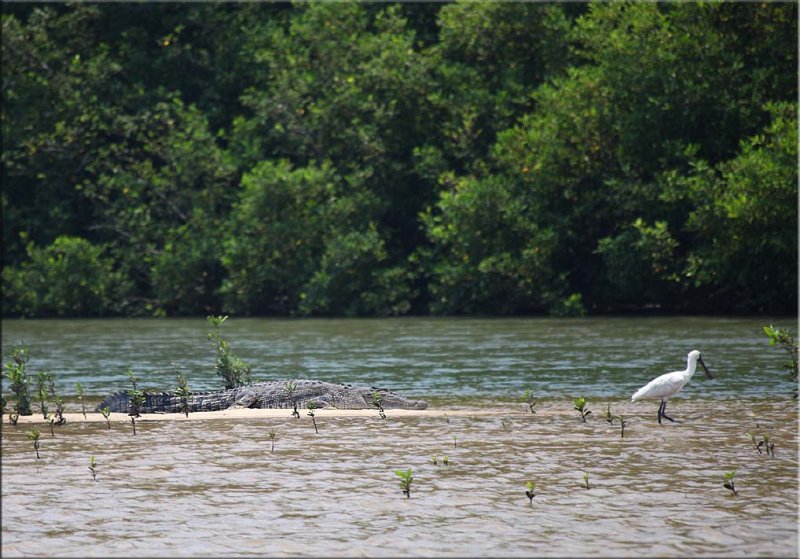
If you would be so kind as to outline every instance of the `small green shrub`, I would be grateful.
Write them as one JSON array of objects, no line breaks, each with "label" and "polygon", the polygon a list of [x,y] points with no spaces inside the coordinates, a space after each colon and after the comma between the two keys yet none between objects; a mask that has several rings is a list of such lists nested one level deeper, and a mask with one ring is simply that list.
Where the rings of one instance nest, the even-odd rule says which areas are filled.
[{"label": "small green shrub", "polygon": [[372,393],[372,405],[378,408],[379,414],[382,419],[386,419],[386,415],[383,408],[382,404],[383,400],[379,392],[374,390]]},{"label": "small green shrub", "polygon": [[525,402],[528,406],[531,414],[535,414],[534,407],[537,403],[534,398],[533,393],[530,389],[526,389],[524,394],[524,398]]},{"label": "small green shrub", "polygon": [[732,492],[733,495],[739,495],[735,488],[735,482],[736,470],[732,471],[723,473],[724,483],[724,487]]},{"label": "small green shrub", "polygon": [[107,424],[107,429],[110,429],[110,418],[109,420],[110,414],[110,409],[106,406],[101,409],[100,412],[106,420]]},{"label": "small green shrub", "polygon": [[574,409],[576,409],[581,415],[582,419],[585,424],[586,418],[592,412],[587,409],[587,400],[582,396],[573,400],[574,405]]},{"label": "small green shrub", "polygon": [[228,316],[207,316],[207,321],[213,328],[212,332],[208,332],[208,337],[213,343],[215,347],[217,355],[215,366],[218,375],[224,379],[226,389],[236,388],[250,383],[250,367],[231,352],[228,342],[221,337],[220,330],[221,325],[227,320]]},{"label": "small green shrub", "polygon": [[39,452],[40,444],[40,432],[38,429],[34,428],[26,435],[33,443],[36,454],[37,461],[40,458]]},{"label": "small green shrub", "polygon": [[20,415],[27,416],[32,415],[30,392],[30,375],[26,374],[26,365],[30,358],[29,350],[22,343],[21,345],[12,347],[9,356],[12,360],[5,363],[5,375],[11,383],[10,387],[15,396],[16,401],[14,410],[18,418]]},{"label": "small green shrub", "polygon": [[395,470],[394,473],[400,478],[400,482],[402,491],[406,496],[408,498],[410,498],[410,494],[411,486],[413,480],[412,471],[410,467],[406,470]]},{"label": "small green shrub", "polygon": [[307,405],[308,412],[307,415],[311,417],[315,429],[315,433],[319,434],[318,433],[318,430],[317,425],[315,419],[315,414],[316,404],[314,401],[310,401]]},{"label": "small green shrub", "polygon": [[93,454],[90,458],[89,464],[88,468],[89,468],[93,478],[93,481],[96,481],[96,461],[94,456]]},{"label": "small green shrub", "polygon": [[532,500],[535,496],[534,489],[535,491],[535,482],[529,480],[529,481],[526,482],[526,490],[525,494],[529,499],[529,503],[532,507]]}]

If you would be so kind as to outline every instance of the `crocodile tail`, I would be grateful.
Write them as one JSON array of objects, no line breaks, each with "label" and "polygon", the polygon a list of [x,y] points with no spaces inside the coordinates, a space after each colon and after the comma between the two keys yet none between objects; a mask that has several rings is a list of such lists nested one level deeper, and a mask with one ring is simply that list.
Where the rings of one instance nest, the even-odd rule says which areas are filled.
[{"label": "crocodile tail", "polygon": [[99,411],[106,407],[112,412],[123,413],[127,413],[130,400],[130,398],[127,391],[121,391],[111,395],[105,399],[97,406],[96,411]]}]

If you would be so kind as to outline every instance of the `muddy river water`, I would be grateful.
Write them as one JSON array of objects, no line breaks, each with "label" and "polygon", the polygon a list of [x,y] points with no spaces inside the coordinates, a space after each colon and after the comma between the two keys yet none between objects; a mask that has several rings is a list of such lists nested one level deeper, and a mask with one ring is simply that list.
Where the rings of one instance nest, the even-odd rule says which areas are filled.
[{"label": "muddy river water", "polygon": [[[83,422],[75,419],[53,430],[41,423],[40,460],[27,436],[33,424],[2,425],[2,556],[311,556],[315,557],[484,556],[645,556],[782,557],[798,555],[798,413],[780,350],[769,347],[760,325],[796,326],[790,319],[673,318],[508,319],[287,320],[231,319],[222,328],[234,351],[253,367],[253,378],[307,378],[381,386],[430,402],[429,413],[417,415],[317,415],[318,435],[306,414],[241,419],[229,418],[137,422],[136,437],[129,422]],[[31,351],[29,371],[53,371],[71,412],[79,411],[74,385],[81,381],[91,405],[110,392],[127,388],[127,368],[134,369],[143,388],[173,389],[176,362],[196,391],[219,388],[205,320],[3,321],[3,351],[22,340]],[[698,348],[715,377],[711,382],[698,373],[666,411],[681,423],[656,423],[656,401],[630,403],[630,393],[660,373],[684,368],[686,352]],[[757,453],[747,432],[775,442],[775,457]],[[403,494],[395,470],[413,470],[410,499]],[[583,423],[571,400],[583,394],[592,412]],[[526,388],[535,393],[537,414],[531,414],[522,399]],[[736,496],[723,486],[725,472],[735,471]],[[606,422],[606,408],[626,419],[623,439],[619,419]],[[528,480],[536,482],[532,503],[525,494]],[[88,469],[90,455],[96,458],[96,481]]]}]

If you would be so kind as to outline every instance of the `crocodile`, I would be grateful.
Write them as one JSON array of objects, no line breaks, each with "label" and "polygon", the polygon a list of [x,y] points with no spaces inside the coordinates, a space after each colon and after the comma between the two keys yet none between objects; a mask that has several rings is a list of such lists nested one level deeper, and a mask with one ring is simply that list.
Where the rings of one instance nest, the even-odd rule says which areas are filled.
[{"label": "crocodile", "polygon": [[[407,399],[385,388],[358,386],[347,384],[336,384],[316,380],[296,379],[259,382],[231,389],[192,393],[188,398],[189,412],[212,411],[241,408],[281,408],[306,407],[312,402],[319,408],[352,409],[362,409],[377,408],[373,403],[373,393],[377,392],[381,399],[381,404],[384,409],[424,409],[428,406],[425,401]],[[144,401],[140,408],[140,413],[181,413],[181,398],[175,392],[152,392],[144,391]],[[120,391],[109,396],[98,405],[97,412],[106,407],[112,412],[129,412],[130,397],[127,391]]]}]

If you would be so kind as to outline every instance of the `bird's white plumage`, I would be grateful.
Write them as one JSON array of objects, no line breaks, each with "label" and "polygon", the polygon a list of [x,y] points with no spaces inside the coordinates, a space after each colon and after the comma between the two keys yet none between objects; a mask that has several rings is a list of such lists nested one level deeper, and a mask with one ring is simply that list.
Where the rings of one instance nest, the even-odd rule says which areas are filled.
[{"label": "bird's white plumage", "polygon": [[685,377],[682,370],[662,375],[654,379],[633,394],[631,401],[635,401],[641,399],[662,399],[670,397],[678,393],[689,380]]},{"label": "bird's white plumage", "polygon": [[640,399],[658,399],[665,400],[675,395],[687,384],[693,375],[696,369],[697,362],[700,358],[700,351],[694,350],[687,355],[687,368],[682,371],[676,371],[662,375],[654,379],[633,394],[631,401],[636,401]]}]

